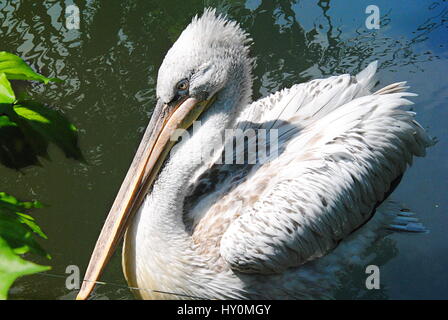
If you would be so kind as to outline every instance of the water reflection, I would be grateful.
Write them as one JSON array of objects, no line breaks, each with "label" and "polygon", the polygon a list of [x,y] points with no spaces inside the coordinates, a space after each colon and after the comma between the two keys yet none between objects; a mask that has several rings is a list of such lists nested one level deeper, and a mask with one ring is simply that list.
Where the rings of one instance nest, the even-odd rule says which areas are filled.
[{"label": "water reflection", "polygon": [[[0,185],[9,187],[11,192],[22,198],[37,194],[43,201],[52,205],[43,216],[51,243],[45,245],[53,255],[54,273],[63,274],[67,264],[77,264],[84,269],[100,227],[120,184],[150,115],[154,104],[156,72],[166,52],[194,14],[201,13],[204,5],[214,6],[242,24],[254,39],[252,54],[258,59],[255,73],[254,98],[313,78],[347,72],[357,72],[371,61],[379,59],[383,71],[400,73],[406,81],[411,73],[423,73],[429,63],[439,60],[446,61],[447,1],[418,2],[378,0],[382,17],[380,30],[367,30],[364,25],[366,2],[352,1],[350,6],[334,1],[237,0],[233,1],[158,1],[154,0],[108,1],[90,0],[76,2],[82,15],[80,30],[66,30],[64,24],[64,9],[74,1],[14,1],[0,0],[0,41],[2,49],[19,54],[37,70],[48,75],[63,78],[66,82],[45,87],[35,83],[25,90],[35,100],[59,105],[61,110],[79,128],[81,147],[89,165],[69,161],[54,150],[49,150],[53,164],[44,168],[29,168],[19,178],[1,169]],[[17,285],[21,290],[11,295],[16,298],[47,298],[70,297],[61,280],[33,276],[21,280]],[[338,292],[338,297],[373,298],[388,298],[387,290],[366,293],[363,286],[364,270],[356,270],[343,277],[345,285]],[[387,238],[372,248],[377,265],[385,265],[393,258],[400,259],[395,238]],[[117,283],[123,283],[119,258],[115,257],[104,279]],[[122,298],[131,296],[113,287],[104,286],[98,289],[99,297]],[[429,86],[438,86],[429,79]],[[419,184],[417,179],[406,183]]]}]

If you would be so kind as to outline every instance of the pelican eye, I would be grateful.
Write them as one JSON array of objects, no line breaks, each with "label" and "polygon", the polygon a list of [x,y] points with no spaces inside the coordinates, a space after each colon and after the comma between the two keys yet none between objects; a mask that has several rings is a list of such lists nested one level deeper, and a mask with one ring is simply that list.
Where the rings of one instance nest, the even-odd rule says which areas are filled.
[{"label": "pelican eye", "polygon": [[186,79],[182,79],[184,80],[179,81],[176,86],[177,90],[179,94],[185,94],[189,88],[189,81]]}]

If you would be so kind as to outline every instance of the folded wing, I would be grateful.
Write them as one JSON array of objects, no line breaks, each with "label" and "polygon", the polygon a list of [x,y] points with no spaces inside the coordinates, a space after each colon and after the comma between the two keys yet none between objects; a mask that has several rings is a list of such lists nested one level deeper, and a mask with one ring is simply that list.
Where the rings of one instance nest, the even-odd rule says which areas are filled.
[{"label": "folded wing", "polygon": [[369,91],[373,85],[376,64],[372,64],[356,77],[344,75],[298,85],[263,99],[249,106],[241,116],[237,127],[242,129],[253,128],[276,129],[278,133],[279,154],[265,163],[241,167],[232,173],[232,165],[215,165],[198,179],[196,186],[210,180],[211,176],[220,177],[213,185],[213,194],[203,197],[194,211],[201,213],[192,216],[192,236],[201,251],[229,264],[231,268],[244,272],[257,273],[278,273],[290,267],[297,266],[324,255],[336,247],[338,243],[369,220],[376,208],[386,197],[412,161],[413,156],[422,156],[432,141],[423,129],[414,119],[414,113],[399,108],[412,103],[405,98],[414,94],[404,92],[404,83],[393,84],[373,94]]}]

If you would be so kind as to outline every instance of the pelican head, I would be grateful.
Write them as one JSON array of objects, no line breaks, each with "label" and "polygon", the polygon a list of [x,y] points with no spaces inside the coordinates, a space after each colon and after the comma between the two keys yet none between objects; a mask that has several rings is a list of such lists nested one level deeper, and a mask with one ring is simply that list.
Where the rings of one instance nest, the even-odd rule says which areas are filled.
[{"label": "pelican head", "polygon": [[236,119],[240,107],[249,103],[252,91],[252,78],[251,73],[253,62],[249,55],[250,38],[236,23],[228,20],[211,9],[206,9],[201,17],[195,17],[168,52],[159,70],[157,84],[157,104],[138,150],[108,216],[91,257],[82,287],[76,299],[86,299],[93,289],[95,284],[126,228],[126,223],[132,215],[140,206],[144,198],[150,189],[174,144],[171,137],[177,129],[188,129],[198,117],[202,122],[208,122],[222,131]]},{"label": "pelican head", "polygon": [[[237,92],[241,96],[231,100],[235,102],[242,102],[249,99],[251,94],[251,73],[252,61],[249,57],[249,45],[251,40],[245,32],[235,23],[215,14],[215,10],[206,10],[202,17],[195,17],[167,53],[159,70],[157,84],[157,98],[163,103],[167,104],[172,103],[186,96],[195,98],[199,101],[205,101],[216,95],[225,88],[233,94]],[[229,97],[220,97],[224,99]]]}]

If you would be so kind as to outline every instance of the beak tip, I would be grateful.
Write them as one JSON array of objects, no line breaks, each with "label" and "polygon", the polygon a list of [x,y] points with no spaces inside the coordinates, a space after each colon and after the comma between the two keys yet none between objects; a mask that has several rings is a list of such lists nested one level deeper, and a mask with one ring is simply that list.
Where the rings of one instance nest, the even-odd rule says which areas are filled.
[{"label": "beak tip", "polygon": [[76,297],[75,300],[85,300],[88,298],[84,295],[86,294],[81,294],[81,292],[79,292]]},{"label": "beak tip", "polygon": [[93,286],[89,283],[87,283],[83,281],[83,282],[79,291],[75,299],[76,300],[87,300],[90,294],[93,290],[94,286]]}]

